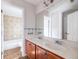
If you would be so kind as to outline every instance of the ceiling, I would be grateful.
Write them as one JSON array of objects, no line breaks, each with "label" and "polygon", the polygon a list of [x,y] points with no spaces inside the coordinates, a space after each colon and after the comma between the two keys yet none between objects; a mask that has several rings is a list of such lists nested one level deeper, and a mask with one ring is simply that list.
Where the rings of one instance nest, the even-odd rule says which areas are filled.
[{"label": "ceiling", "polygon": [[40,4],[39,3],[43,0],[25,0],[25,1],[30,3],[34,5]]},{"label": "ceiling", "polygon": [[[25,1],[37,6],[45,1],[48,1],[46,0],[25,0]],[[61,0],[54,0],[53,4],[55,2],[63,1]]]}]

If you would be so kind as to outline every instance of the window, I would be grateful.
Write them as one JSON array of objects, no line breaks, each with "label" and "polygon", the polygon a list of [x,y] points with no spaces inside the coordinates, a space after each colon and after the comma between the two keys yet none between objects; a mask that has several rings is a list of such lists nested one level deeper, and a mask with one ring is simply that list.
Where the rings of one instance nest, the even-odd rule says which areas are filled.
[{"label": "window", "polygon": [[62,14],[57,12],[50,14],[50,16],[44,16],[44,36],[55,38],[61,39],[62,37]]},{"label": "window", "polygon": [[51,20],[49,16],[44,16],[44,36],[49,37],[51,37]]}]

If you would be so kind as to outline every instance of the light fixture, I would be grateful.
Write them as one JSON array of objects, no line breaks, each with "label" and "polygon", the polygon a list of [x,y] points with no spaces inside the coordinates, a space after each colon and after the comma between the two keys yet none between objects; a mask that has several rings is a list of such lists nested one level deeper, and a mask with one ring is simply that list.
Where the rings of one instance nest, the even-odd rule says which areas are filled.
[{"label": "light fixture", "polygon": [[69,0],[72,2],[74,2],[74,0]]},{"label": "light fixture", "polygon": [[52,3],[53,3],[54,0],[43,0],[43,4],[46,6],[48,6]]}]

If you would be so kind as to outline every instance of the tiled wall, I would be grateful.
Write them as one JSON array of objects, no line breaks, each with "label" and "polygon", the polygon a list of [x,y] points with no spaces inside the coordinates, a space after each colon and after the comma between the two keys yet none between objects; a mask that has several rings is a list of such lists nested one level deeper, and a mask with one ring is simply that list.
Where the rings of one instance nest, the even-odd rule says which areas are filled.
[{"label": "tiled wall", "polygon": [[4,37],[6,38],[3,38],[7,41],[8,40],[20,39],[23,38],[23,22],[22,18],[18,17],[11,16],[5,15],[4,16]]},{"label": "tiled wall", "polygon": [[28,35],[39,35],[43,34],[43,29],[41,28],[25,28],[23,29],[27,32],[24,32]]}]

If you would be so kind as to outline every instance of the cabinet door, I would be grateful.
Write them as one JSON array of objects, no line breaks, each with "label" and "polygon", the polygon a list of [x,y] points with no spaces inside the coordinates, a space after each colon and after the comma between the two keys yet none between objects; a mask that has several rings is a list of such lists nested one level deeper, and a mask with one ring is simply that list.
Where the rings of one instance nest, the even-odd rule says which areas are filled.
[{"label": "cabinet door", "polygon": [[63,58],[58,56],[52,53],[48,52],[47,55],[48,53],[48,59],[65,59]]},{"label": "cabinet door", "polygon": [[35,45],[32,43],[28,41],[26,41],[26,53],[29,59],[35,59]]},{"label": "cabinet door", "polygon": [[37,46],[36,47],[36,59],[47,59],[47,52],[43,49]]}]

